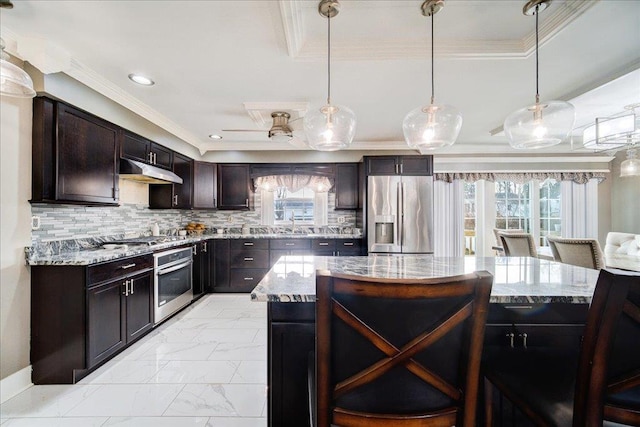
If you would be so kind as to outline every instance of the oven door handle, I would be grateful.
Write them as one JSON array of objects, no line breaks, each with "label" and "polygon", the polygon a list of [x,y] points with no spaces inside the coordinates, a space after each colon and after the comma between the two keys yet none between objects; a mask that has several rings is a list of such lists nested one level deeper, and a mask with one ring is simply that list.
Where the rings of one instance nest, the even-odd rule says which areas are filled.
[{"label": "oven door handle", "polygon": [[192,260],[190,260],[186,262],[166,269],[160,269],[156,274],[159,276],[173,272],[188,266],[192,264]]}]

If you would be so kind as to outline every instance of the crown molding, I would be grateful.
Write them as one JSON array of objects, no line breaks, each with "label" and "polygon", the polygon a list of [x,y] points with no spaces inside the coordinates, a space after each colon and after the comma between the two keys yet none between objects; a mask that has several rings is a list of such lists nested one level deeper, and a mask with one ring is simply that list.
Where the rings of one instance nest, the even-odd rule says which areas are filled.
[{"label": "crown molding", "polygon": [[[383,40],[368,38],[363,38],[346,41],[337,41],[332,43],[332,60],[376,60],[425,59],[430,53],[430,48],[426,40],[412,39]],[[532,24],[532,31],[521,39],[507,40],[439,40],[434,54],[441,57],[461,59],[475,59],[492,58],[496,59],[525,58],[531,55],[535,49],[535,30]],[[279,0],[283,28],[290,58],[300,61],[317,61],[326,59],[326,45],[324,40],[306,40],[302,15],[302,0]],[[551,11],[540,27],[540,44],[543,45],[557,35],[568,25],[601,0],[572,0],[563,3]]]}]

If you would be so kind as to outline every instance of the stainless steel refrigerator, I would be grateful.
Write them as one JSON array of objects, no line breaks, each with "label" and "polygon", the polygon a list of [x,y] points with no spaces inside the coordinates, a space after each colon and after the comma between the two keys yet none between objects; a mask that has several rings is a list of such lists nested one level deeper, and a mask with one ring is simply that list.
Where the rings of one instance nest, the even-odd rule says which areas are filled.
[{"label": "stainless steel refrigerator", "polygon": [[369,253],[433,253],[433,176],[401,176],[369,176],[367,184],[367,229],[368,249]]}]

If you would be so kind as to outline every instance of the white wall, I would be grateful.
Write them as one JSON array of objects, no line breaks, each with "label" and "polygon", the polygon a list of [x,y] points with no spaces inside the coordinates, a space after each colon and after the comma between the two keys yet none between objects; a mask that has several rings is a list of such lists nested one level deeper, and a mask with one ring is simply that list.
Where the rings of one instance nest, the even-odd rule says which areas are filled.
[{"label": "white wall", "polygon": [[31,156],[32,100],[10,98],[4,96],[0,98],[0,263],[0,380],[30,365],[29,349],[30,333],[30,270],[25,264],[24,247],[30,245],[30,224],[31,210],[28,202],[31,192]]}]

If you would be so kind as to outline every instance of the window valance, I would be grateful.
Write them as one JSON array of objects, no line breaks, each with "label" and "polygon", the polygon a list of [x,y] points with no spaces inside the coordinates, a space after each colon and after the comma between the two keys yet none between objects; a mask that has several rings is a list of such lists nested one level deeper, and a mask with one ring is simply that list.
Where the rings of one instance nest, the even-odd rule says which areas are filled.
[{"label": "window valance", "polygon": [[323,192],[327,192],[333,187],[333,183],[331,179],[327,177],[307,175],[272,175],[255,178],[254,183],[256,189],[263,189],[269,191],[274,191],[279,187],[286,187],[291,192],[295,192],[306,187],[312,189],[315,193]]},{"label": "window valance", "polygon": [[498,181],[510,181],[518,183],[525,183],[532,180],[536,180],[543,181],[547,179],[554,179],[557,181],[572,181],[581,184],[585,184],[594,178],[601,182],[605,179],[605,173],[601,172],[528,172],[524,173],[435,173],[433,178],[437,181],[442,181],[450,183],[456,180],[462,180],[468,182],[475,182],[480,180],[484,180],[493,182]]}]

